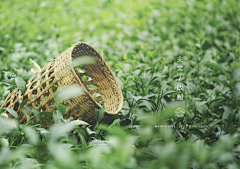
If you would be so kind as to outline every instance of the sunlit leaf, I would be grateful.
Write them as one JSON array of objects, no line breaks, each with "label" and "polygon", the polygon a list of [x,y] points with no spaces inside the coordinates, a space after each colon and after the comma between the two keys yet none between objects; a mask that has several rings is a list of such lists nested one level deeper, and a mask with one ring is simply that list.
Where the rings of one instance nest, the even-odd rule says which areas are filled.
[{"label": "sunlit leaf", "polygon": [[42,71],[41,70],[41,67],[35,62],[34,62],[30,57],[29,62],[31,65],[33,62],[33,66],[31,70],[31,71],[35,73],[38,72]]},{"label": "sunlit leaf", "polygon": [[91,134],[95,134],[97,132],[93,131],[87,127],[86,129],[88,134],[91,135]]}]

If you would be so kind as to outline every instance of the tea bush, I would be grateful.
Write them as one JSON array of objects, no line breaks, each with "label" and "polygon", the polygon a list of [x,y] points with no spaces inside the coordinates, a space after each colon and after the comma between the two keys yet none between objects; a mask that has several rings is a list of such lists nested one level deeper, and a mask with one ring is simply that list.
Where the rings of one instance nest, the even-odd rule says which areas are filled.
[{"label": "tea bush", "polygon": [[[20,124],[18,114],[12,109],[0,109],[0,168],[44,168],[48,169],[63,168],[110,168],[158,168],[162,169],[205,168],[219,168],[238,169],[240,165],[240,120],[240,109],[239,105],[240,87],[240,34],[240,3],[236,0],[205,0],[201,1],[193,0],[179,0],[119,1],[103,0],[95,1],[77,0],[46,1],[2,0],[0,7],[0,71],[0,105],[4,101],[9,93],[17,87],[24,92],[25,82],[33,74],[30,69],[37,70],[37,64],[42,67],[79,40],[90,44],[100,52],[114,73],[122,89],[124,100],[124,107],[114,118],[113,123],[109,125],[102,123],[90,127],[87,122],[79,120],[64,119],[65,109],[62,105],[55,111],[48,114],[53,119],[47,130],[42,127],[42,115],[35,110],[33,118],[36,123]],[[100,118],[104,110],[96,110],[96,117]],[[5,110],[14,115],[15,119],[8,118]],[[182,111],[178,115],[176,109],[181,107]],[[20,78],[8,79],[10,75]]]}]

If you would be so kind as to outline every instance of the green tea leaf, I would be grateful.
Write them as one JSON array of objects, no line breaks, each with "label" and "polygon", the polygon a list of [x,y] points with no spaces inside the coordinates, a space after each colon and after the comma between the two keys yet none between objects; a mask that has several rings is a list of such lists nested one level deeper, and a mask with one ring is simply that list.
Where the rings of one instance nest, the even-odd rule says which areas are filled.
[{"label": "green tea leaf", "polygon": [[221,119],[217,120],[216,120],[212,122],[209,124],[208,125],[208,130],[211,130],[213,126],[214,126],[223,120]]},{"label": "green tea leaf", "polygon": [[195,128],[191,128],[190,127],[189,132],[200,137],[201,139],[204,135],[204,133],[199,129]]},{"label": "green tea leaf", "polygon": [[36,73],[41,71],[41,67],[35,62],[30,58],[29,61],[30,64],[33,64],[33,66],[31,70],[32,72]]},{"label": "green tea leaf", "polygon": [[223,120],[228,119],[228,117],[232,115],[233,113],[229,108],[229,107],[224,105],[223,107],[224,111],[222,117]]},{"label": "green tea leaf", "polygon": [[119,126],[120,124],[120,119],[115,119],[110,126]]},{"label": "green tea leaf", "polygon": [[21,108],[29,101],[32,99],[25,99],[20,105]]},{"label": "green tea leaf", "polygon": [[26,84],[24,80],[20,77],[17,76],[15,79],[15,82],[17,86],[20,90],[22,93],[23,95],[25,93],[26,89]]},{"label": "green tea leaf", "polygon": [[93,131],[87,127],[86,130],[88,134],[88,135],[95,134],[97,132]]},{"label": "green tea leaf", "polygon": [[80,137],[81,142],[81,146],[84,150],[85,148],[86,150],[87,144],[83,136],[80,132],[78,132],[79,137]]},{"label": "green tea leaf", "polygon": [[29,122],[30,118],[30,117],[26,112],[25,110],[21,110],[24,114],[27,119],[27,124]]},{"label": "green tea leaf", "polygon": [[53,117],[53,112],[45,111],[44,111],[40,113],[41,116],[44,115],[48,116]]},{"label": "green tea leaf", "polygon": [[234,81],[239,80],[240,78],[240,67],[239,67],[235,69],[234,69],[231,75],[231,80]]},{"label": "green tea leaf", "polygon": [[18,115],[18,114],[15,110],[8,108],[4,108],[2,109],[6,110],[11,114],[17,119],[19,118]]},{"label": "green tea leaf", "polygon": [[105,112],[105,106],[104,106],[100,109],[96,109],[95,107],[95,115],[97,122],[100,122],[104,116]]},{"label": "green tea leaf", "polygon": [[168,95],[174,93],[178,92],[177,91],[171,90],[170,91],[166,91],[164,94],[164,95]]},{"label": "green tea leaf", "polygon": [[42,125],[43,122],[39,112],[35,110],[31,110],[31,111],[41,123]]},{"label": "green tea leaf", "polygon": [[24,69],[28,72],[33,68],[34,64],[33,62],[32,64],[30,64],[24,67]]},{"label": "green tea leaf", "polygon": [[77,145],[78,144],[78,140],[76,136],[72,133],[71,132],[68,136],[69,139],[73,145]]},{"label": "green tea leaf", "polygon": [[121,80],[121,78],[120,80],[117,76],[116,79],[121,89],[125,88],[124,87],[123,82]]},{"label": "green tea leaf", "polygon": [[2,80],[0,83],[2,84],[11,85],[15,85],[15,83],[11,80]]},{"label": "green tea leaf", "polygon": [[215,63],[213,63],[209,61],[208,61],[204,63],[204,67],[205,66],[209,67],[215,70],[217,70],[226,75],[227,75],[226,71],[219,65]]},{"label": "green tea leaf", "polygon": [[235,84],[234,93],[237,98],[239,98],[240,94],[240,82],[238,82]]},{"label": "green tea leaf", "polygon": [[17,137],[22,135],[23,134],[19,131],[14,131],[12,134],[13,137]]},{"label": "green tea leaf", "polygon": [[67,109],[67,107],[61,104],[60,104],[56,106],[58,107],[57,108],[62,114],[63,115],[66,113]]},{"label": "green tea leaf", "polygon": [[150,110],[154,109],[153,108],[152,104],[146,100],[142,100],[142,102],[137,106],[141,107],[139,106],[144,106]]}]

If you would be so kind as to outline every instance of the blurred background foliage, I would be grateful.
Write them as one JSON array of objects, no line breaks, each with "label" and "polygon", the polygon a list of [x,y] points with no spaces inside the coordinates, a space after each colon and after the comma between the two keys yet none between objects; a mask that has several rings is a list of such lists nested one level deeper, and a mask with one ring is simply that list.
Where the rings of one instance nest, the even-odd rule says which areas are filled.
[{"label": "blurred background foliage", "polygon": [[[100,52],[116,76],[122,89],[124,97],[124,107],[110,126],[102,124],[90,127],[84,121],[71,121],[62,119],[61,113],[53,111],[55,125],[49,126],[49,130],[44,129],[38,122],[25,125],[20,124],[18,119],[13,120],[7,118],[6,114],[1,111],[0,126],[0,168],[69,168],[158,168],[165,169],[180,168],[219,168],[238,169],[240,165],[239,127],[240,110],[239,106],[240,86],[240,49],[239,45],[240,17],[240,2],[236,0],[138,0],[134,1],[116,0],[101,0],[97,1],[77,0],[42,1],[38,0],[0,0],[0,81],[0,104],[2,104],[8,94],[16,87],[14,80],[8,81],[7,74],[21,76],[21,69],[29,64],[30,58],[42,67],[79,40],[90,44]],[[184,101],[178,101],[176,95],[180,92],[176,90],[178,84],[184,85]],[[183,56],[183,72],[177,72],[177,56]],[[182,106],[186,113],[182,118],[174,115],[175,108]]]}]

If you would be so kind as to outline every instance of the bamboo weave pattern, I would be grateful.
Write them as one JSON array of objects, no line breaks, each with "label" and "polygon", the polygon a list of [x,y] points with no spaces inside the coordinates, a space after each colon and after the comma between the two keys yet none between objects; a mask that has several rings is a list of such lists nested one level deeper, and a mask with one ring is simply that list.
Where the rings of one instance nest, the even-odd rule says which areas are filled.
[{"label": "bamboo weave pattern", "polygon": [[[66,114],[76,119],[80,118],[85,121],[89,122],[91,124],[95,123],[95,108],[102,108],[98,103],[99,101],[104,102],[106,114],[105,119],[108,115],[115,115],[120,111],[123,105],[123,98],[121,90],[114,75],[100,54],[91,46],[83,42],[78,42],[64,52],[59,56],[43,67],[40,72],[33,75],[28,81],[26,86],[27,90],[24,95],[18,89],[18,97],[21,102],[26,99],[33,99],[25,105],[29,106],[33,109],[37,110],[41,113],[43,111],[51,111],[55,110],[57,105],[53,99],[57,91],[63,87],[73,85],[81,85],[84,89],[84,94],[61,103],[68,107]],[[80,66],[86,72],[77,72],[72,66],[69,70],[69,66],[72,62],[72,59],[81,57],[84,56],[89,56],[97,58],[95,64]],[[13,109],[19,113],[20,111],[20,106],[16,98],[16,88],[5,100],[0,109],[7,107]],[[21,112],[20,119],[21,123],[26,123],[26,116]],[[94,93],[98,93],[101,97],[96,99],[93,95]],[[96,89],[94,90],[89,89],[88,85],[94,85]],[[84,80],[83,76],[87,76],[89,80]],[[13,116],[8,113],[9,118]]]}]

